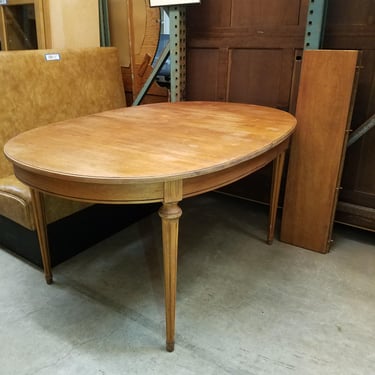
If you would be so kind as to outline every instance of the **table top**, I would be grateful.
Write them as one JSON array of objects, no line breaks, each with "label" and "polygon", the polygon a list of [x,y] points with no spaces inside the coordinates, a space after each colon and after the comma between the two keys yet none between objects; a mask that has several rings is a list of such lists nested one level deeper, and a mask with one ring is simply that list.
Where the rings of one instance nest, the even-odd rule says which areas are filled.
[{"label": "table top", "polygon": [[39,127],[18,135],[9,141],[4,148],[5,155],[19,168],[39,174],[67,180],[83,182],[96,182],[110,184],[123,184],[137,182],[154,182],[181,179],[208,174],[230,167],[253,158],[280,144],[292,134],[296,124],[295,118],[286,112],[272,108],[245,104],[218,102],[179,102],[177,103],[161,103],[118,109]]}]

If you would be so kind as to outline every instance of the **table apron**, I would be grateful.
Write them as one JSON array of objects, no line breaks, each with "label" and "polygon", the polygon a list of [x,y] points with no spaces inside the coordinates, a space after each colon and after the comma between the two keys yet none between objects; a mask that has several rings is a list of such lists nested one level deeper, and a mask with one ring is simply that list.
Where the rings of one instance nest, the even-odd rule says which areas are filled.
[{"label": "table apron", "polygon": [[57,178],[43,175],[14,166],[14,172],[17,178],[22,182],[32,188],[47,194],[53,195],[68,199],[95,203],[118,204],[132,204],[145,203],[162,202],[164,194],[164,182],[144,183],[118,183],[114,184],[108,183],[98,183],[64,180]]},{"label": "table apron", "polygon": [[235,166],[206,175],[189,178],[183,181],[183,197],[189,197],[197,195],[220,188],[247,176],[260,169],[272,161],[289,147],[289,138],[280,144],[257,157],[236,165]]},{"label": "table apron", "polygon": [[[96,203],[119,204],[133,204],[162,202],[170,198],[166,197],[167,186],[171,184],[171,181],[120,183],[98,183],[61,179],[27,170],[15,165],[14,172],[17,178],[26,185],[41,192],[69,199]],[[182,180],[182,198],[198,195],[219,188],[236,181],[260,169],[266,165],[287,149],[289,141],[288,139],[277,145],[266,152],[254,158],[223,170],[202,175],[186,178]],[[176,199],[177,202],[182,199]]]}]

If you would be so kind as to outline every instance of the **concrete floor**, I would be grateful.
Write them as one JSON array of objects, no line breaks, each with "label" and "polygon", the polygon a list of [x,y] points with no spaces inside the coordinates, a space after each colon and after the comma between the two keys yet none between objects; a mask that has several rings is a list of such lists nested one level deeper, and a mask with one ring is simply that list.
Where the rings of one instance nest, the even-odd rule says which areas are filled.
[{"label": "concrete floor", "polygon": [[216,194],[209,194],[184,201],[182,207],[184,212],[181,218],[175,353],[167,353],[164,349],[164,306],[162,276],[160,223],[156,213],[66,262],[54,268],[55,283],[47,287],[39,270],[4,251],[0,251],[0,375],[151,374],[223,374],[256,375],[311,374],[370,375],[375,373],[375,234],[339,226],[335,228],[334,247],[328,255],[322,255],[275,241],[271,247],[265,244],[267,212],[265,207]]}]

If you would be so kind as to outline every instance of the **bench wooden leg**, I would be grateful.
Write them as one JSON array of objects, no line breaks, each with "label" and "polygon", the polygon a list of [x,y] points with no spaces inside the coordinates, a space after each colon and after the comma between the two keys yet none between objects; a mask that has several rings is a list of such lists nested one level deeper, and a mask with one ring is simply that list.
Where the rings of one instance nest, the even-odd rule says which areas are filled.
[{"label": "bench wooden leg", "polygon": [[272,244],[274,237],[276,218],[280,189],[281,182],[283,170],[285,157],[285,151],[276,157],[273,162],[272,186],[271,189],[270,209],[269,214],[269,223],[267,239],[267,244]]},{"label": "bench wooden leg", "polygon": [[162,222],[163,251],[164,271],[165,297],[166,321],[166,347],[167,351],[172,352],[174,349],[175,323],[176,295],[177,265],[178,241],[178,233],[179,219],[182,213],[182,211],[176,203],[164,203],[159,212]]},{"label": "bench wooden leg", "polygon": [[47,225],[44,206],[44,201],[42,193],[34,189],[31,189],[32,204],[33,208],[34,219],[37,231],[41,253],[43,265],[44,273],[47,284],[51,284],[53,281],[48,240],[47,229]]}]

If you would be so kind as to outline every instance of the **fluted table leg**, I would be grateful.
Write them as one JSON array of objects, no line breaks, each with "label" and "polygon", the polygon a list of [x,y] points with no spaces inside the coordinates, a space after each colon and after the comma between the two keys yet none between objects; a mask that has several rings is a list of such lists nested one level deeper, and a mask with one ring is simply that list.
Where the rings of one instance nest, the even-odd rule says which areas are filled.
[{"label": "fluted table leg", "polygon": [[174,349],[175,323],[176,295],[177,267],[178,241],[178,233],[179,219],[182,213],[182,211],[177,203],[164,203],[159,212],[162,222],[163,251],[164,267],[165,301],[166,315],[166,347],[167,351],[172,352]]}]

